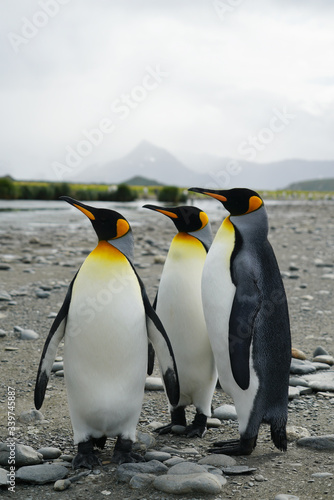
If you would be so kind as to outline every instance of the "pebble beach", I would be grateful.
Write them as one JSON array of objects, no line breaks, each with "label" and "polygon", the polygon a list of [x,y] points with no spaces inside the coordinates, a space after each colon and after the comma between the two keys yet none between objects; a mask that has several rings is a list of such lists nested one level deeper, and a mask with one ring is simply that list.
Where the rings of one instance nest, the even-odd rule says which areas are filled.
[{"label": "pebble beach", "polygon": [[[60,345],[43,406],[38,413],[34,408],[33,393],[40,356],[48,331],[64,299],[68,285],[85,258],[97,243],[91,224],[84,216],[62,202],[34,203],[22,202],[1,204],[0,251],[0,368],[1,372],[0,413],[0,495],[7,499],[14,493],[21,499],[49,498],[89,499],[109,497],[115,500],[192,498],[278,500],[317,500],[334,498],[334,200],[270,201],[265,199],[269,220],[269,237],[279,264],[289,304],[293,352],[290,374],[288,432],[288,449],[286,453],[279,452],[271,442],[269,428],[262,424],[256,449],[249,457],[211,456],[208,450],[215,441],[236,438],[238,434],[238,425],[232,399],[217,387],[213,400],[213,413],[205,438],[185,438],[179,428],[172,435],[160,436],[154,432],[154,428],[169,422],[168,409],[157,365],[147,382],[138,430],[136,448],[146,462],[118,466],[110,462],[115,440],[108,439],[104,450],[98,454],[103,464],[92,471],[71,469],[71,461],[76,452],[73,441],[63,374],[63,345]],[[128,220],[133,230],[135,241],[135,266],[146,287],[150,300],[154,300],[163,266],[175,228],[167,218],[141,208],[145,200],[126,204],[104,203],[90,204],[120,211]],[[195,204],[208,213],[214,234],[227,214],[217,201],[196,200]],[[193,418],[195,408],[188,408],[188,421]]]}]

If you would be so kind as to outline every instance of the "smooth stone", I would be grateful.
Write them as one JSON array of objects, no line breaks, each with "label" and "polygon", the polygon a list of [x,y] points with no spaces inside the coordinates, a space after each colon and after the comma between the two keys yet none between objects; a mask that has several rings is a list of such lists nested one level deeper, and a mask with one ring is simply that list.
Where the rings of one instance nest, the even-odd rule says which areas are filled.
[{"label": "smooth stone", "polygon": [[304,378],[296,376],[293,376],[289,378],[289,386],[295,387],[300,386],[308,387],[308,383]]},{"label": "smooth stone", "polygon": [[168,465],[166,466],[171,467],[177,464],[185,461],[185,459],[181,457],[173,457],[169,459],[165,461],[164,460],[164,465]]},{"label": "smooth stone", "polygon": [[219,454],[211,454],[199,460],[198,463],[200,465],[210,465],[214,467],[228,467],[233,466],[237,464],[236,460],[234,458],[227,455]]},{"label": "smooth stone", "polygon": [[296,387],[299,391],[299,394],[300,396],[305,395],[309,395],[313,393],[313,389],[310,387],[298,386]]},{"label": "smooth stone", "polygon": [[292,442],[305,437],[310,437],[311,435],[307,428],[296,426],[287,426],[286,430],[287,438],[288,442]]},{"label": "smooth stone", "polygon": [[60,377],[64,377],[64,370],[59,370],[55,372],[55,376]]},{"label": "smooth stone", "polygon": [[313,358],[313,362],[318,362],[330,365],[331,367],[334,363],[334,357],[329,355],[317,355],[317,356]]},{"label": "smooth stone", "polygon": [[282,494],[278,494],[280,495],[276,495],[274,500],[299,500],[299,497],[295,496],[296,495]]},{"label": "smooth stone", "polygon": [[325,472],[320,472],[318,473],[314,473],[310,476],[312,477],[321,478],[326,478],[333,477],[333,473]]},{"label": "smooth stone", "polygon": [[215,475],[222,476],[222,474],[223,474],[221,469],[214,467],[210,465],[203,465],[203,466],[207,472],[208,472]]},{"label": "smooth stone", "polygon": [[217,428],[221,427],[221,420],[217,418],[207,418],[207,428]]},{"label": "smooth stone", "polygon": [[332,367],[328,364],[321,362],[313,362],[313,364],[315,367],[317,371],[324,370],[330,370],[331,368]]},{"label": "smooth stone", "polygon": [[38,335],[35,331],[28,329],[23,329],[20,333],[20,339],[23,340],[34,340],[39,338],[39,333]]},{"label": "smooth stone", "polygon": [[130,479],[129,486],[133,489],[142,489],[147,487],[151,485],[155,479],[157,477],[153,474],[145,473],[139,473],[141,474],[137,474]]},{"label": "smooth stone", "polygon": [[11,295],[7,292],[4,290],[0,290],[0,301],[11,301],[12,299]]},{"label": "smooth stone", "polygon": [[43,447],[39,449],[38,448],[37,452],[43,455],[44,460],[55,459],[59,458],[61,454],[61,450],[55,447]]},{"label": "smooth stone", "polygon": [[136,442],[134,445],[133,449],[136,450],[147,450],[154,447],[156,443],[155,439],[151,434],[142,432],[141,431],[137,431],[136,436]]},{"label": "smooth stone", "polygon": [[297,445],[300,446],[314,449],[319,450],[326,450],[333,451],[334,449],[334,434],[330,435],[318,436],[315,436],[303,438],[297,441]]},{"label": "smooth stone", "polygon": [[147,427],[151,430],[155,431],[155,430],[164,425],[164,423],[157,421],[153,421],[149,423]]},{"label": "smooth stone", "polygon": [[54,482],[60,479],[64,479],[68,474],[67,468],[61,465],[55,464],[47,464],[39,465],[25,466],[20,468],[16,473],[16,477],[18,480],[32,484],[45,484],[50,482]]},{"label": "smooth stone", "polygon": [[28,423],[36,422],[44,420],[44,416],[41,411],[34,409],[30,409],[32,410],[22,412],[19,416],[18,419],[19,422],[27,424]]},{"label": "smooth stone", "polygon": [[318,346],[314,351],[313,353],[313,357],[315,357],[319,355],[329,355],[329,354],[322,346]]},{"label": "smooth stone", "polygon": [[292,357],[290,369],[290,373],[303,375],[315,372],[316,368],[312,365],[312,363],[306,360],[301,360],[293,358]]},{"label": "smooth stone", "polygon": [[325,371],[320,371],[313,375],[308,375],[304,378],[309,382],[309,387],[316,391],[330,391],[334,392],[334,370],[329,370]]},{"label": "smooth stone", "polygon": [[1,329],[0,330],[0,338],[3,338],[7,336],[7,335],[6,331],[5,331]]},{"label": "smooth stone", "polygon": [[36,293],[36,297],[41,299],[45,299],[50,297],[50,293],[49,291],[41,290],[37,290]]},{"label": "smooth stone", "polygon": [[164,462],[172,457],[171,456],[169,453],[167,453],[159,451],[147,451],[144,457],[146,461],[156,460],[160,462]]},{"label": "smooth stone", "polygon": [[8,484],[8,475],[7,477],[8,471],[2,468],[0,468],[0,486],[4,486]]},{"label": "smooth stone", "polygon": [[[31,466],[39,464],[43,461],[43,456],[33,449],[32,447],[16,443],[15,446],[15,463],[16,467],[27,466]],[[8,443],[0,443],[0,465],[6,466],[8,463],[9,455],[11,450],[8,447]]]},{"label": "smooth stone", "polygon": [[240,466],[236,465],[236,466],[227,467],[223,467],[222,469],[225,475],[240,475],[247,474],[253,472],[257,470],[256,468],[251,468],[247,466]]},{"label": "smooth stone", "polygon": [[181,475],[198,474],[207,472],[206,468],[202,466],[197,464],[198,463],[184,461],[171,467],[168,472],[168,474]]},{"label": "smooth stone", "polygon": [[21,333],[24,329],[21,327],[17,325],[13,327],[14,334],[15,333]]},{"label": "smooth stone", "polygon": [[178,435],[183,435],[185,433],[186,427],[181,425],[173,425],[171,429],[172,433]]},{"label": "smooth stone", "polygon": [[306,354],[302,351],[296,348],[292,348],[292,357],[296,359],[304,360],[308,359],[307,358]]},{"label": "smooth stone", "polygon": [[63,369],[64,366],[62,361],[60,362],[55,362],[52,367],[51,371],[54,372],[56,372],[60,370],[64,370]]},{"label": "smooth stone", "polygon": [[198,495],[201,494],[208,494],[215,495],[221,493],[224,478],[217,478],[219,477],[206,472],[200,474],[178,475],[165,475],[156,478],[153,483],[154,488],[165,493],[176,494],[190,494],[194,493]]},{"label": "smooth stone", "polygon": [[234,405],[225,404],[213,410],[213,417],[217,418],[220,420],[238,420],[236,410]]},{"label": "smooth stone", "polygon": [[9,264],[5,263],[0,263],[0,270],[11,270],[12,268]]},{"label": "smooth stone", "polygon": [[117,468],[116,475],[117,479],[122,482],[129,482],[133,476],[139,473],[150,473],[154,474],[161,473],[165,473],[168,471],[168,467],[157,460],[153,460],[149,462],[131,463],[126,463],[122,464]]},{"label": "smooth stone", "polygon": [[152,391],[163,391],[164,389],[163,382],[162,384],[162,379],[159,377],[147,377],[146,379],[145,386],[145,390]]},{"label": "smooth stone", "polygon": [[288,389],[288,397],[290,400],[293,399],[300,396],[300,390],[296,387],[289,386]]},{"label": "smooth stone", "polygon": [[57,491],[63,491],[68,489],[71,485],[71,481],[68,479],[59,479],[61,480],[57,480],[54,485],[54,490]]}]

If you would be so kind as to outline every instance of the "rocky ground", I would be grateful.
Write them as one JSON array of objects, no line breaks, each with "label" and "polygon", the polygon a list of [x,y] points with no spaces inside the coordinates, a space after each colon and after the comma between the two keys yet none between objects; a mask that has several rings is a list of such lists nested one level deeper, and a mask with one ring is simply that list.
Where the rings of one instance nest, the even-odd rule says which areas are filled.
[{"label": "rocky ground", "polygon": [[[34,216],[21,219],[21,212],[3,222],[0,231],[0,358],[1,379],[0,442],[7,443],[11,439],[8,428],[8,411],[13,410],[7,388],[15,389],[15,441],[35,449],[57,447],[63,456],[54,463],[66,463],[75,452],[63,377],[52,374],[42,410],[43,420],[25,421],[21,414],[33,410],[33,391],[41,350],[54,316],[61,306],[68,285],[77,269],[97,241],[88,220],[78,214],[65,210],[62,216],[42,216],[37,224]],[[290,384],[299,385],[298,389],[291,388],[291,399],[289,405],[289,443],[287,453],[281,453],[271,444],[269,429],[262,425],[256,450],[248,457],[237,457],[233,468],[224,472],[225,479],[215,480],[220,487],[212,493],[212,498],[227,499],[251,498],[269,500],[280,494],[293,496],[304,500],[333,498],[333,478],[334,470],[333,437],[324,440],[327,450],[318,450],[297,444],[298,438],[309,435],[314,437],[334,435],[334,370],[323,363],[324,370],[317,369],[318,382],[310,379],[314,374],[303,376],[306,382],[292,380]],[[330,355],[334,356],[334,202],[309,202],[302,204],[267,205],[270,222],[270,239],[278,259],[289,301],[293,346],[304,352],[308,360],[312,360],[315,349],[320,346]],[[54,482],[35,486],[17,479],[15,489],[16,496],[23,499],[67,498],[84,499],[109,497],[115,499],[171,499],[177,496],[156,490],[151,484],[141,489],[131,487],[110,460],[114,443],[111,439],[101,454],[102,465],[92,473],[81,475],[69,469],[70,488],[63,492],[54,491]],[[210,428],[204,438],[187,439],[181,436],[157,436],[152,430],[152,421],[168,422],[167,404],[163,392],[146,390],[138,428],[139,436],[151,450],[170,452],[162,458],[179,457],[193,464],[208,456],[208,449],[214,441],[237,437],[237,422],[232,419],[223,420],[219,428]],[[173,224],[164,217],[146,211],[126,214],[133,227],[136,244],[134,260],[152,301],[155,295],[165,256],[174,232]],[[234,402],[218,388],[213,401],[214,409]],[[216,210],[211,217],[214,233],[225,213]],[[185,498],[204,498],[206,494],[195,488],[192,493],[181,495]],[[297,375],[307,371],[308,362],[300,363],[293,370]],[[22,340],[25,334],[21,329],[38,333],[38,339]],[[4,498],[9,498],[12,493],[5,484],[0,491]],[[228,466],[228,461],[211,472],[222,478],[221,469]],[[63,354],[61,345],[57,356]],[[145,445],[140,445],[144,456]],[[9,469],[5,462],[0,467]],[[187,414],[192,418],[193,408]],[[160,376],[156,369],[153,375]]]}]

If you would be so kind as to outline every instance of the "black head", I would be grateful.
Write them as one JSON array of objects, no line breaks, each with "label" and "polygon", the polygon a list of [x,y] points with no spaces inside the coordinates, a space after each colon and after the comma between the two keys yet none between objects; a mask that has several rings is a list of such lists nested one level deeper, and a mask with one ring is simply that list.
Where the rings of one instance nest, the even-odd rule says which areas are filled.
[{"label": "black head", "polygon": [[125,218],[122,215],[115,211],[107,209],[100,209],[86,205],[72,198],[63,195],[60,199],[64,200],[78,209],[87,216],[90,220],[97,235],[99,240],[102,241],[114,240],[127,234],[131,229],[129,224]]},{"label": "black head", "polygon": [[147,208],[161,213],[169,217],[174,223],[176,227],[179,232],[193,232],[204,228],[208,224],[209,220],[207,214],[198,208],[193,206],[166,207],[162,207],[153,205],[144,205],[143,208]]},{"label": "black head", "polygon": [[238,216],[247,214],[256,211],[263,205],[263,200],[256,191],[244,188],[235,188],[228,190],[217,190],[197,188],[190,188],[189,191],[201,193],[212,197],[222,202],[225,208],[229,211],[232,216]]}]

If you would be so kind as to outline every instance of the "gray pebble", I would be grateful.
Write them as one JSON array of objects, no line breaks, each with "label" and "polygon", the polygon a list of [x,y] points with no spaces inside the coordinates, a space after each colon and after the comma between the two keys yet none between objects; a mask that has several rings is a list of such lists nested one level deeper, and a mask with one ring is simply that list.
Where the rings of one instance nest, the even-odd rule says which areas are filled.
[{"label": "gray pebble", "polygon": [[51,447],[43,447],[39,449],[38,448],[37,452],[43,455],[44,460],[55,459],[57,459],[61,454],[61,450],[57,449],[59,448]]},{"label": "gray pebble", "polygon": [[234,405],[225,404],[213,410],[213,417],[217,418],[220,420],[237,420],[237,415],[236,410]]},{"label": "gray pebble", "polygon": [[302,438],[297,441],[297,445],[300,446],[314,449],[319,450],[328,450],[333,451],[334,449],[334,434],[330,435],[318,436],[315,436]]},{"label": "gray pebble", "polygon": [[185,461],[185,459],[181,457],[173,457],[169,459],[165,461],[164,460],[164,465],[168,465],[166,466],[171,467],[175,465],[184,461]]},{"label": "gray pebble", "polygon": [[316,391],[330,391],[334,392],[334,370],[320,371],[313,375],[309,375],[305,377],[309,384],[309,387]]},{"label": "gray pebble", "polygon": [[30,409],[32,410],[22,412],[19,416],[18,419],[19,422],[27,424],[28,423],[36,422],[44,420],[44,416],[41,411],[34,409]]},{"label": "gray pebble", "polygon": [[35,340],[39,338],[39,333],[38,335],[35,331],[28,329],[23,329],[20,333],[20,339],[23,340]]},{"label": "gray pebble", "polygon": [[299,500],[299,497],[293,495],[285,494],[278,494],[280,495],[276,495],[274,500]]},{"label": "gray pebble", "polygon": [[334,364],[334,357],[329,355],[317,355],[317,356],[313,358],[313,362],[318,362],[327,364],[331,366]]},{"label": "gray pebble", "polygon": [[288,391],[288,396],[289,400],[293,399],[300,396],[300,390],[296,387],[289,386]]},{"label": "gray pebble", "polygon": [[215,495],[220,493],[223,485],[226,481],[223,477],[219,477],[215,475],[207,473],[199,473],[201,474],[177,475],[165,475],[156,478],[153,483],[154,488],[165,493],[176,494],[208,494]]},{"label": "gray pebble", "polygon": [[61,465],[55,464],[47,464],[38,465],[26,466],[19,468],[16,474],[16,478],[21,481],[32,484],[43,484],[56,481],[60,479],[64,479],[68,474],[67,468]]},{"label": "gray pebble", "polygon": [[157,460],[153,460],[149,462],[135,463],[126,463],[122,464],[117,468],[116,475],[117,479],[122,482],[129,482],[131,478],[135,475],[139,473],[149,473],[151,474],[164,473],[168,471],[168,467]]},{"label": "gray pebble", "polygon": [[315,372],[316,370],[312,363],[306,360],[301,360],[293,358],[292,357],[290,369],[290,373],[294,374],[303,375]]},{"label": "gray pebble", "polygon": [[55,376],[60,377],[64,377],[64,370],[59,370],[55,372]]},{"label": "gray pebble", "polygon": [[171,467],[168,472],[168,474],[181,475],[195,474],[204,473],[208,471],[205,467],[195,463],[191,462],[184,461]]},{"label": "gray pebble", "polygon": [[50,297],[50,292],[40,289],[37,289],[39,290],[36,290],[36,297],[41,299],[45,299],[49,297]]},{"label": "gray pebble", "polygon": [[314,473],[311,475],[312,477],[321,478],[326,478],[333,477],[333,473],[325,472],[317,472],[319,473]]},{"label": "gray pebble", "polygon": [[304,378],[296,376],[293,376],[289,378],[289,386],[295,387],[300,386],[308,387],[308,383]]},{"label": "gray pebble", "polygon": [[313,353],[313,357],[315,357],[319,355],[329,355],[329,354],[322,346],[318,346],[314,351]]},{"label": "gray pebble", "polygon": [[129,486],[133,489],[142,489],[147,487],[151,485],[155,479],[157,477],[153,474],[145,473],[140,473],[135,475],[130,479]]},{"label": "gray pebble", "polygon": [[250,473],[256,471],[256,468],[251,468],[247,466],[241,466],[235,465],[237,466],[223,467],[222,469],[225,475],[241,475]]},{"label": "gray pebble", "polygon": [[221,425],[221,420],[217,418],[207,418],[207,428],[219,428]]},{"label": "gray pebble", "polygon": [[236,460],[232,457],[226,455],[220,454],[214,454],[206,456],[198,461],[198,464],[203,465],[207,464],[216,467],[226,467],[233,466],[237,464]]},{"label": "gray pebble", "polygon": [[61,362],[55,362],[52,367],[51,371],[54,372],[56,372],[60,370],[63,370],[63,361],[59,361]]},{"label": "gray pebble", "polygon": [[146,379],[145,386],[145,390],[156,391],[163,391],[164,389],[164,387],[162,381],[160,377],[147,377]]},{"label": "gray pebble", "polygon": [[12,268],[9,264],[5,263],[0,263],[0,270],[3,270],[7,271],[12,269]]},{"label": "gray pebble", "polygon": [[310,432],[306,428],[298,426],[287,426],[286,430],[287,438],[289,442],[292,442],[305,437],[310,437]]},{"label": "gray pebble", "polygon": [[186,427],[181,425],[173,425],[171,429],[172,433],[178,435],[183,435],[185,433]]},{"label": "gray pebble", "polygon": [[7,336],[7,334],[4,330],[0,329],[0,338],[3,338]]},{"label": "gray pebble", "polygon": [[12,299],[11,295],[4,290],[0,290],[0,301],[10,301]]},{"label": "gray pebble", "polygon": [[328,364],[321,362],[313,362],[313,364],[315,367],[317,371],[324,370],[330,370],[331,366]]},{"label": "gray pebble", "polygon": [[8,484],[8,475],[7,477],[8,471],[2,468],[0,468],[0,486],[3,486]]},{"label": "gray pebble", "polygon": [[[26,466],[40,464],[43,460],[43,456],[33,449],[32,447],[16,443],[15,446],[15,463],[16,467]],[[11,450],[9,448],[7,443],[0,443],[0,465],[4,466],[8,465],[8,461]]]},{"label": "gray pebble", "polygon": [[136,436],[136,442],[134,445],[134,450],[147,450],[154,447],[156,443],[155,439],[152,435],[148,433],[144,433],[140,431],[137,431]]},{"label": "gray pebble", "polygon": [[57,491],[63,491],[67,489],[71,486],[71,481],[68,479],[59,479],[61,480],[57,480],[54,485],[54,490]]},{"label": "gray pebble", "polygon": [[171,456],[169,453],[162,452],[160,451],[147,451],[144,457],[146,461],[157,460],[160,462],[164,462],[172,457]]}]

